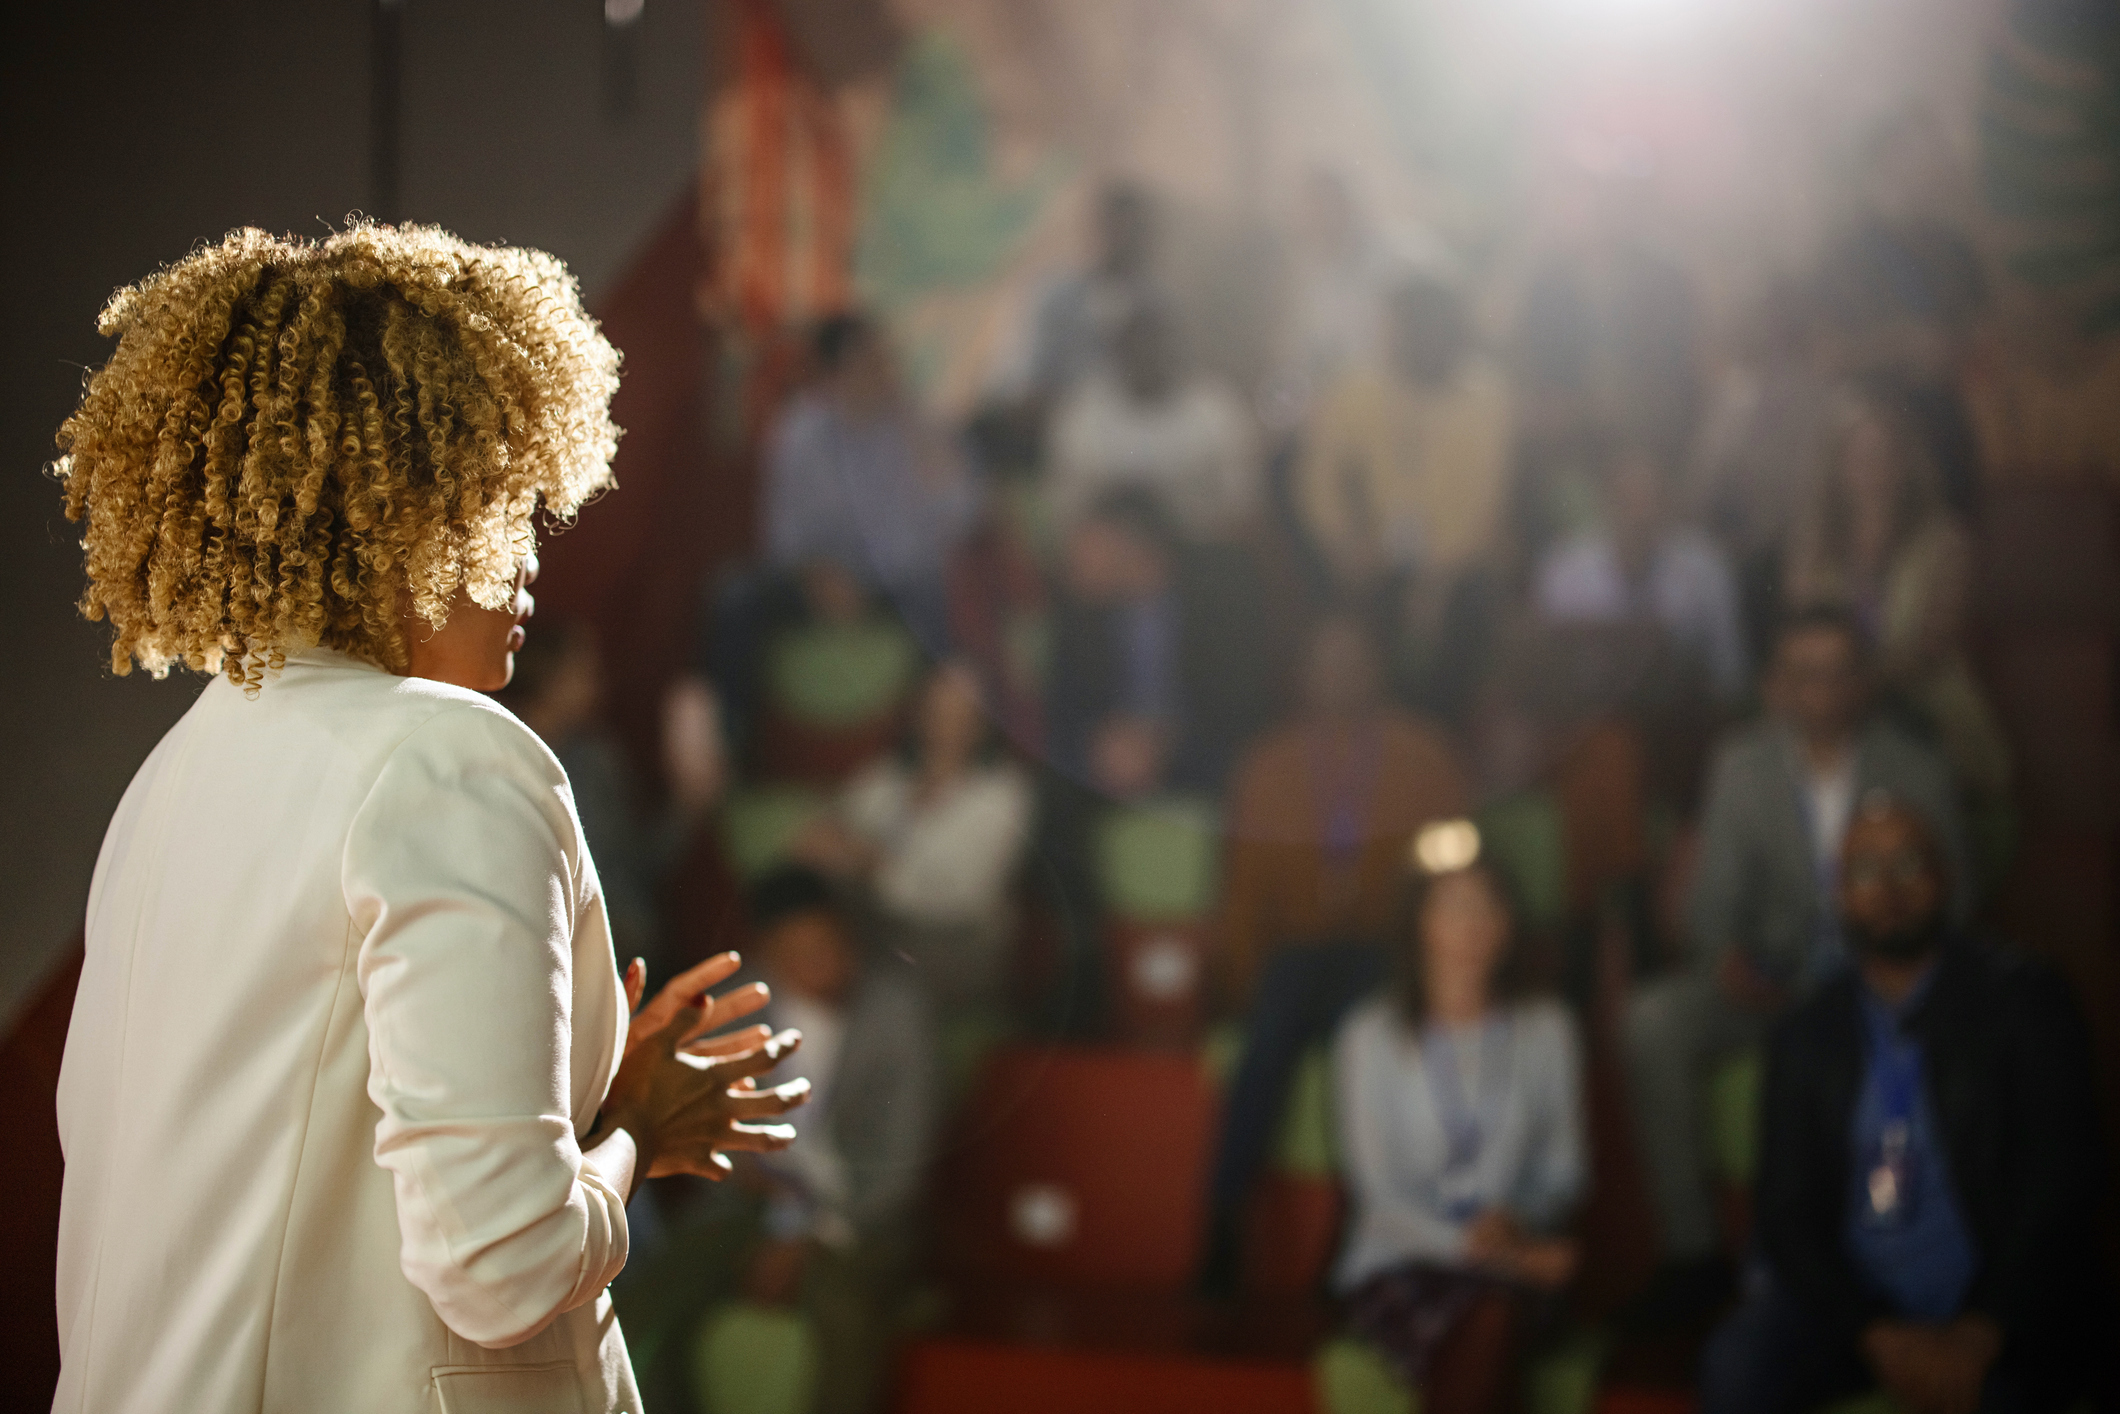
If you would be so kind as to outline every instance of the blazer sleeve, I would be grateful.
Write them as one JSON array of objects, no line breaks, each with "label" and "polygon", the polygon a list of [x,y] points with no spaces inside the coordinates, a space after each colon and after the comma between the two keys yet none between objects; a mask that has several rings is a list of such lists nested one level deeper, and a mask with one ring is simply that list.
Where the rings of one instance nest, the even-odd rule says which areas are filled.
[{"label": "blazer sleeve", "polygon": [[1731,947],[1738,944],[1743,933],[1744,889],[1747,862],[1746,797],[1749,793],[1742,758],[1737,749],[1726,746],[1714,761],[1705,798],[1697,868],[1687,907],[1692,961],[1699,970],[1712,972]]},{"label": "blazer sleeve", "polygon": [[402,1269],[453,1332],[484,1347],[504,1347],[531,1338],[562,1313],[594,1299],[622,1267],[628,1247],[623,1197],[585,1160],[577,1142],[570,1070],[573,932],[590,891],[579,886],[587,868],[563,772],[527,729],[501,713],[468,706],[439,712],[392,753],[352,825],[343,856],[343,889],[359,942],[357,973],[369,1033],[371,1098],[380,1111],[374,1155],[392,1177],[400,1228]]}]

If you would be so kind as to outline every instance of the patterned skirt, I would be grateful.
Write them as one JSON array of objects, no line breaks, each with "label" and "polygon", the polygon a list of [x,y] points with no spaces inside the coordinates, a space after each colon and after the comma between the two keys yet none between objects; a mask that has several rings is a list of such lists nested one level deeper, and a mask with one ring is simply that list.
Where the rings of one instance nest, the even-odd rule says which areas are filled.
[{"label": "patterned skirt", "polygon": [[1422,1384],[1435,1353],[1463,1316],[1484,1296],[1517,1294],[1521,1289],[1501,1278],[1470,1270],[1415,1262],[1387,1269],[1365,1280],[1347,1298],[1348,1325],[1355,1335],[1378,1347],[1410,1385]]}]

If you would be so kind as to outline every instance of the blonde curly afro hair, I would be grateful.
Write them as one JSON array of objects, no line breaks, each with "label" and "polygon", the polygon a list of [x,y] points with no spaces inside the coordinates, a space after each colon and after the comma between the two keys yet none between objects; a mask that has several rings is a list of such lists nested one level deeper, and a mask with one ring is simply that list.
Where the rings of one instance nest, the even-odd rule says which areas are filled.
[{"label": "blonde curly afro hair", "polygon": [[582,308],[575,283],[559,260],[536,251],[471,245],[439,229],[359,224],[315,243],[241,229],[112,297],[98,325],[118,346],[58,435],[67,516],[86,523],[84,616],[113,624],[112,669],[125,675],[135,661],[158,677],[178,662],[254,689],[293,652],[320,643],[402,671],[406,657],[400,621],[406,607],[440,627],[460,592],[487,608],[507,602],[518,557],[533,547],[537,503],[562,520],[611,482],[618,355]]}]

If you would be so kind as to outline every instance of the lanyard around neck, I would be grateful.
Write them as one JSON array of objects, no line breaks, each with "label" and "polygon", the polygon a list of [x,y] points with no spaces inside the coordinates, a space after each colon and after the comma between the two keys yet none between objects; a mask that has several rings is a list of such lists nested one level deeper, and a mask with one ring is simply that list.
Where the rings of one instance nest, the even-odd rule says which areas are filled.
[{"label": "lanyard around neck", "polygon": [[1446,1143],[1445,1174],[1453,1174],[1471,1168],[1477,1161],[1488,1126],[1485,1112],[1498,1092],[1499,1046],[1502,1028],[1498,1019],[1490,1018],[1478,1027],[1479,1064],[1476,1079],[1477,1093],[1468,1093],[1458,1065],[1458,1040],[1445,1034],[1442,1028],[1432,1024],[1424,1029],[1422,1044],[1424,1069]]},{"label": "lanyard around neck", "polygon": [[1919,1041],[1904,1034],[1900,1024],[1900,1015],[1874,997],[1864,996],[1863,1005],[1870,1061],[1875,1076],[1882,1121],[1886,1126],[1910,1123],[1917,1105],[1925,1068],[1923,1051]]},{"label": "lanyard around neck", "polygon": [[1371,723],[1349,734],[1335,752],[1322,737],[1312,739],[1313,775],[1322,822],[1322,842],[1328,859],[1343,868],[1353,862],[1369,833],[1369,819],[1378,784],[1382,751],[1382,732]]}]

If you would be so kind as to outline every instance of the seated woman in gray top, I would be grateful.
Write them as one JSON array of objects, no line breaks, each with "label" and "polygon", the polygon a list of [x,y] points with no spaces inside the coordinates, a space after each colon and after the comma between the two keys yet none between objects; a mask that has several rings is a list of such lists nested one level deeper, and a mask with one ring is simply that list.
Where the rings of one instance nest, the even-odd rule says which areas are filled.
[{"label": "seated woman in gray top", "polygon": [[1577,1038],[1570,1017],[1554,1002],[1522,998],[1513,982],[1514,914],[1498,874],[1479,859],[1479,832],[1469,820],[1433,822],[1416,835],[1393,986],[1350,1014],[1334,1043],[1338,1122],[1352,1207],[1351,1234],[1334,1273],[1356,1333],[1375,1343],[1420,1390],[1429,1414],[1471,1414],[1504,1406],[1513,1345],[1529,1298],[1565,1285],[1576,1265],[1576,1245],[1561,1232],[1585,1184]]}]

